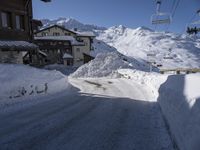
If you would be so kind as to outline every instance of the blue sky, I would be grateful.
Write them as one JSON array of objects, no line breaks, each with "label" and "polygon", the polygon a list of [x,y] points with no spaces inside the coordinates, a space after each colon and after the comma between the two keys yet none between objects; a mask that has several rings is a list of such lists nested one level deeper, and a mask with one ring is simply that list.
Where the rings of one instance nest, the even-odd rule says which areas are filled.
[{"label": "blue sky", "polygon": [[[146,26],[151,28],[155,28],[150,24],[150,17],[155,11],[155,0],[54,0],[50,3],[44,3],[39,0],[33,0],[34,18],[41,19],[45,18],[50,19],[55,19],[59,17],[70,17],[78,20],[83,23],[90,24],[96,24],[94,25],[109,27],[117,25],[123,25],[134,28],[141,26]],[[197,9],[200,9],[200,0],[180,0],[180,3],[176,11],[175,16],[173,19],[173,22],[170,26],[169,30],[180,33],[184,31],[186,25],[192,17]],[[165,12],[170,12],[172,9],[173,1],[179,1],[177,0],[163,0],[161,10]],[[167,28],[164,26],[159,26],[157,30],[161,30]]]}]

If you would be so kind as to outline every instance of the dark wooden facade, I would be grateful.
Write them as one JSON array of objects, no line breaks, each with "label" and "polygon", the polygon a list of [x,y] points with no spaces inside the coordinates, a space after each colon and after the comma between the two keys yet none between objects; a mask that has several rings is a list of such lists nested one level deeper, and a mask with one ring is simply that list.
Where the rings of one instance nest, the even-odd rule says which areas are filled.
[{"label": "dark wooden facade", "polygon": [[95,58],[90,55],[84,53],[83,56],[84,54],[84,64],[89,62]]},{"label": "dark wooden facade", "polygon": [[[32,9],[32,1],[30,0],[1,0],[0,5],[0,40],[13,40],[18,41],[16,40],[26,41],[30,41],[33,39],[33,35],[32,31],[31,22],[33,16]],[[6,28],[4,24],[3,26],[3,17],[5,17],[4,13],[5,14],[6,14],[7,21],[9,22],[7,27]]]},{"label": "dark wooden facade", "polygon": [[34,19],[32,21],[32,26],[33,32],[38,32],[39,31],[39,27],[40,28],[43,26],[42,21]]},{"label": "dark wooden facade", "polygon": [[[31,44],[33,40],[33,23],[36,23],[33,19],[32,6],[32,0],[0,0],[0,39],[1,43],[0,48],[0,63],[19,63],[17,62],[23,63],[23,51],[27,52],[28,57],[26,57],[30,60],[28,60],[31,65],[37,65],[38,63],[38,59],[39,55],[37,46],[33,44]],[[19,61],[14,61],[7,62],[3,61],[8,58],[9,60],[11,54],[16,56],[17,60],[21,60]],[[45,2],[49,2],[49,0],[42,0]]]},{"label": "dark wooden facade", "polygon": [[43,52],[47,54],[47,64],[55,64],[53,63],[63,64],[63,57],[65,53],[72,55],[72,48],[71,43],[70,41],[54,40],[35,40],[34,43],[39,46],[39,49]]}]

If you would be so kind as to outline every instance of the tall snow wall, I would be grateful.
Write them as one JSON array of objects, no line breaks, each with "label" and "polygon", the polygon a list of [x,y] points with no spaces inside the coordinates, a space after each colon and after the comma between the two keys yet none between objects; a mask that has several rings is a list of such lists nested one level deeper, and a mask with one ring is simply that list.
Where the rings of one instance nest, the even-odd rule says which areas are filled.
[{"label": "tall snow wall", "polygon": [[169,76],[166,82],[161,85],[159,90],[159,94],[158,101],[160,104],[163,114],[165,118],[168,123],[173,139],[174,138],[175,142],[180,150],[200,150],[200,74],[193,74],[189,75],[178,75]]}]

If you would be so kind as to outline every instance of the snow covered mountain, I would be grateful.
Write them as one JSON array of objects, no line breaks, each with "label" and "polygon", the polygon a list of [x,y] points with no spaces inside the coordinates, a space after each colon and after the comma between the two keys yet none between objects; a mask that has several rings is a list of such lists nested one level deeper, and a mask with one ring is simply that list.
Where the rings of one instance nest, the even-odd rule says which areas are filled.
[{"label": "snow covered mountain", "polygon": [[45,27],[56,24],[64,26],[69,29],[73,29],[76,28],[81,31],[93,31],[97,37],[97,40],[94,40],[94,50],[91,54],[96,56],[99,52],[107,52],[117,51],[125,55],[125,56],[134,58],[140,61],[153,62],[155,66],[159,66],[163,68],[200,68],[200,39],[183,35],[176,34],[174,33],[156,32],[152,30],[145,27],[140,27],[136,29],[128,28],[122,25],[109,28],[101,27],[93,25],[84,24],[74,19],[70,18],[69,19],[65,18],[57,18],[59,19],[52,20],[44,19],[42,21]]},{"label": "snow covered mountain", "polygon": [[41,20],[44,26],[45,27],[46,27],[57,24],[58,25],[64,26],[69,29],[73,29],[76,28],[81,31],[89,31],[100,30],[104,30],[108,29],[104,27],[100,27],[95,25],[84,24],[74,19],[70,18],[61,18],[63,17],[53,20],[45,19]]},{"label": "snow covered mountain", "polygon": [[127,28],[121,25],[119,26],[115,26],[103,31],[99,31],[99,35],[97,39],[102,41],[115,48],[121,53],[129,57],[132,57],[138,59],[142,59],[146,61],[154,62],[154,65],[162,66],[162,68],[200,68],[200,39],[183,35],[173,34],[175,33],[156,32],[150,29],[144,27],[140,27],[136,29]]}]

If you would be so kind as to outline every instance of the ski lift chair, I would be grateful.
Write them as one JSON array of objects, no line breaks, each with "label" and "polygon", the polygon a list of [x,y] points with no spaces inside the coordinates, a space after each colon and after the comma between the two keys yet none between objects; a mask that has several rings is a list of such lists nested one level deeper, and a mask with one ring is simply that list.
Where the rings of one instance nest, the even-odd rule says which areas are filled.
[{"label": "ski lift chair", "polygon": [[186,31],[189,35],[194,34],[196,35],[197,34],[200,32],[200,20],[195,22],[194,22],[188,25],[187,27],[187,31]]},{"label": "ski lift chair", "polygon": [[[197,34],[200,32],[200,20],[195,20],[197,21],[194,21],[191,23],[187,25],[187,31],[186,31],[189,35],[194,34],[196,35]],[[200,11],[199,9],[196,13],[200,16]]]},{"label": "ski lift chair", "polygon": [[160,7],[161,7],[162,0],[156,0],[156,14],[153,14],[151,17],[151,22],[153,25],[162,24],[170,24],[172,21],[172,17],[170,13],[165,13],[160,11]]},{"label": "ski lift chair", "polygon": [[164,13],[158,12],[160,13],[153,14],[151,18],[151,22],[153,25],[162,24],[170,24],[172,22],[172,18],[170,14],[168,13]]}]

